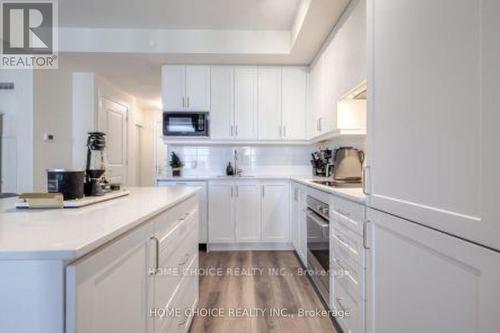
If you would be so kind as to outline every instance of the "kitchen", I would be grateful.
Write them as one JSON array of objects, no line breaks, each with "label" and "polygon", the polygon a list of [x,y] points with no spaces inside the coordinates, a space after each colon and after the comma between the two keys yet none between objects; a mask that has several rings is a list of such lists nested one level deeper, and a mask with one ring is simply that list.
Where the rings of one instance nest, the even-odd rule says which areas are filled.
[{"label": "kitchen", "polygon": [[328,0],[203,1],[126,2],[69,0],[57,3],[58,69],[0,69],[1,157],[2,197],[0,204],[0,332],[272,332],[276,331],[357,333],[442,332],[500,332],[500,225],[498,217],[499,157],[496,146],[500,45],[497,1]]}]

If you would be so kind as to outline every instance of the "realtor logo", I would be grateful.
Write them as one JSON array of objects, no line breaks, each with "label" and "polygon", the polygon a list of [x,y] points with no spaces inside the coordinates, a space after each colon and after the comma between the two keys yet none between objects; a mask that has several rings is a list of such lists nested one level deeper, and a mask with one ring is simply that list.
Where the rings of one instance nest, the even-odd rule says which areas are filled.
[{"label": "realtor logo", "polygon": [[1,14],[2,22],[1,27],[2,47],[0,68],[38,68],[57,68],[57,56],[56,52],[57,40],[57,28],[56,24],[57,18],[57,3],[54,1],[1,1]]}]

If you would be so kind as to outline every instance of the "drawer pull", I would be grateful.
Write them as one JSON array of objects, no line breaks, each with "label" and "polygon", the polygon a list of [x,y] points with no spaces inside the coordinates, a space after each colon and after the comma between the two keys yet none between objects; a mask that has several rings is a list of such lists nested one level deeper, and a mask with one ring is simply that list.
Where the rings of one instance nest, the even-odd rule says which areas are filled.
[{"label": "drawer pull", "polygon": [[180,221],[183,221],[187,219],[191,213],[189,212],[185,213],[180,219]]},{"label": "drawer pull", "polygon": [[185,266],[183,265],[187,264],[188,261],[190,257],[190,254],[188,253],[187,252],[184,256],[183,260],[180,264],[179,262],[179,266]]},{"label": "drawer pull", "polygon": [[346,249],[351,252],[357,256],[359,255],[358,251],[355,250],[347,241],[343,240],[343,238],[337,234],[333,233],[332,236],[338,243]]},{"label": "drawer pull", "polygon": [[337,213],[344,216],[349,217],[351,216],[351,214],[340,209],[334,209]]},{"label": "drawer pull", "polygon": [[346,312],[344,313],[350,312],[350,310],[349,312],[343,304],[342,305],[343,298],[337,297],[336,300],[340,307],[342,311]]},{"label": "drawer pull", "polygon": [[188,312],[189,308],[185,307],[187,308],[184,308],[184,313],[182,321],[181,322],[180,321],[178,325],[182,327],[183,326],[187,323],[189,316],[188,317]]},{"label": "drawer pull", "polygon": [[160,242],[158,238],[153,236],[153,237],[150,238],[150,240],[154,241],[155,245],[155,266],[154,273],[152,272],[151,271],[150,275],[155,275],[157,271],[158,273],[159,267],[159,256]]}]

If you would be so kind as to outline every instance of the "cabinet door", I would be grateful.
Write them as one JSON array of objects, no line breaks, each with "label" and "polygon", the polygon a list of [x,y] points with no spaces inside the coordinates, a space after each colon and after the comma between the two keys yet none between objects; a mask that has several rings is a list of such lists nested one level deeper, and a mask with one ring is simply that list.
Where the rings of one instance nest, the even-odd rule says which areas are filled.
[{"label": "cabinet door", "polygon": [[[369,205],[373,207],[493,248],[500,250],[500,220],[498,216],[498,189],[500,182],[498,144],[498,125],[500,121],[498,85],[500,50],[497,36],[500,29],[500,21],[492,14],[500,11],[500,2],[493,0],[388,1],[384,0],[371,0],[369,14],[372,18],[369,35],[371,39],[370,82],[376,89],[369,89],[369,98],[368,177]],[[423,26],[421,17],[426,18]]]},{"label": "cabinet door", "polygon": [[261,235],[260,210],[260,201],[259,184],[254,182],[238,182],[235,186],[235,213],[236,235],[236,240],[239,242],[256,242],[260,241]]},{"label": "cabinet door", "polygon": [[257,67],[240,66],[235,68],[235,91],[234,95],[235,101],[235,138],[243,140],[257,139]]},{"label": "cabinet door", "polygon": [[282,123],[283,129],[282,135],[284,140],[306,140],[306,104],[307,82],[307,73],[305,68],[301,67],[283,67],[282,74]]},{"label": "cabinet door", "polygon": [[162,84],[161,88],[162,92],[163,111],[181,111],[185,109],[186,102],[185,95],[185,89],[186,85],[185,78],[185,65],[163,65],[162,68]]},{"label": "cabinet door", "polygon": [[281,117],[281,67],[259,67],[258,72],[258,136],[260,140],[277,140],[281,139],[283,132]]},{"label": "cabinet door", "polygon": [[500,332],[500,326],[500,289],[497,284],[500,279],[500,254],[465,241],[375,210],[368,209],[368,217],[371,222],[369,257],[367,271],[367,333],[417,333],[421,332],[438,333],[446,332],[467,333]]},{"label": "cabinet door", "polygon": [[321,55],[311,69],[310,76],[309,94],[310,96],[309,110],[310,136],[313,138],[323,133],[322,128],[324,127],[323,110],[324,106],[323,101],[323,82],[324,84],[323,75],[323,55]]},{"label": "cabinet door", "polygon": [[261,188],[262,202],[262,240],[265,242],[290,242],[289,211],[289,183],[275,182],[277,183],[270,183],[262,184]]},{"label": "cabinet door", "polygon": [[153,260],[150,260],[149,238],[153,233],[152,223],[148,223],[130,234],[88,257],[67,266],[66,271],[66,333],[96,333],[123,332],[127,333],[148,332],[147,314],[152,301],[150,294],[151,280],[147,274]]},{"label": "cabinet door", "polygon": [[180,181],[182,182],[174,181],[158,181],[156,186],[180,186],[197,187],[201,188],[199,195],[200,204],[199,205],[199,243],[204,244],[208,242],[208,195],[207,182],[201,181]]},{"label": "cabinet door", "polygon": [[235,236],[234,213],[233,204],[234,190],[232,182],[209,182],[209,243],[231,243],[235,241]]},{"label": "cabinet door", "polygon": [[186,109],[193,111],[210,111],[210,66],[192,65],[188,65],[186,68]]},{"label": "cabinet door", "polygon": [[230,66],[211,66],[211,100],[210,123],[210,137],[213,139],[231,139],[234,134],[234,67]]}]

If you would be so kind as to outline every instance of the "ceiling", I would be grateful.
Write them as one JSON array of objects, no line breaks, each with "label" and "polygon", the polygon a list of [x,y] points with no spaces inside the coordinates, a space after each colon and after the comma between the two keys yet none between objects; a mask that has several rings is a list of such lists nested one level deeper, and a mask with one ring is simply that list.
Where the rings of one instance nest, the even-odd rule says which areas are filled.
[{"label": "ceiling", "polygon": [[94,72],[135,97],[145,106],[159,105],[161,84],[160,75],[161,64],[172,63],[201,64],[258,64],[267,65],[288,64],[307,65],[311,63],[351,0],[84,0],[65,0],[59,2],[60,47],[59,68],[64,70]]},{"label": "ceiling", "polygon": [[290,30],[294,21],[300,0],[145,0],[141,1],[133,0],[65,0],[59,2],[59,26],[64,27],[114,28],[150,28],[173,29],[210,29],[233,30]]}]

